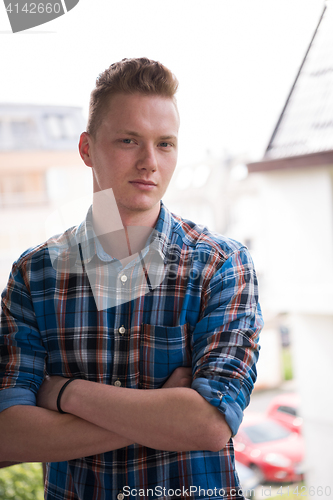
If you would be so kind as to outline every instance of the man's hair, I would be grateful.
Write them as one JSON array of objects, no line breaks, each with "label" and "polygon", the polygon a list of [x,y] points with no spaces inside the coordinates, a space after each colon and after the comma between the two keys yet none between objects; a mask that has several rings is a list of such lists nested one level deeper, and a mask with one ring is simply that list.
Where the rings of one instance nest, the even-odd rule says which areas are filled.
[{"label": "man's hair", "polygon": [[175,100],[175,96],[178,86],[178,81],[171,71],[159,62],[145,58],[140,58],[126,59],[126,58],[113,64],[107,69],[99,75],[96,81],[96,86],[91,93],[87,128],[87,132],[94,137],[99,126],[108,108],[108,103],[111,97],[118,93],[131,94],[140,93],[144,95],[154,95],[172,98]]}]

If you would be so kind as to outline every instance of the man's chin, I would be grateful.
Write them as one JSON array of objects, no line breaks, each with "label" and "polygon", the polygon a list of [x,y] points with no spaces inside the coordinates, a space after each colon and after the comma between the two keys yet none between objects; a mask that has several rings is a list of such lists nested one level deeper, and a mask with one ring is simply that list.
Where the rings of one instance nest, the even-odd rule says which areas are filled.
[{"label": "man's chin", "polygon": [[139,200],[137,201],[133,200],[132,202],[124,204],[120,203],[119,204],[117,203],[120,211],[124,210],[128,213],[138,214],[141,213],[147,213],[159,210],[160,208],[160,200],[155,201],[149,200]]},{"label": "man's chin", "polygon": [[128,209],[135,211],[141,212],[142,211],[149,211],[153,209],[160,203],[160,199],[153,199],[147,196],[148,197],[134,197],[125,204],[124,203],[124,207],[126,205]]}]

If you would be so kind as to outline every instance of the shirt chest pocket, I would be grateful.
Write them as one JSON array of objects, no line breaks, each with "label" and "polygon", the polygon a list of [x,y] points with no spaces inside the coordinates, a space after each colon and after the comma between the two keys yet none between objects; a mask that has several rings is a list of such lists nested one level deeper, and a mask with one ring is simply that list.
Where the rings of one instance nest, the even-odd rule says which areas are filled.
[{"label": "shirt chest pocket", "polygon": [[140,381],[142,389],[160,388],[175,369],[180,366],[191,366],[191,353],[189,328],[187,324],[175,327],[164,327],[146,324],[142,324],[140,339]]}]

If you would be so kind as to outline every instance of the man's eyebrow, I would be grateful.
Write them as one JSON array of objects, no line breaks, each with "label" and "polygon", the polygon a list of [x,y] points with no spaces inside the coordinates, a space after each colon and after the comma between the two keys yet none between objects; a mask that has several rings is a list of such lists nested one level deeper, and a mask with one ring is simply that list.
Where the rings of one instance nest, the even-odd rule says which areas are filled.
[{"label": "man's eyebrow", "polygon": [[117,133],[124,134],[135,136],[137,137],[141,137],[142,136],[138,133],[134,131],[126,130],[120,129],[122,130],[117,130],[116,134]]},{"label": "man's eyebrow", "polygon": [[[134,131],[121,129],[119,130],[117,130],[116,133],[121,134],[125,134],[137,137],[143,137],[139,133]],[[164,136],[160,136],[159,139],[162,140],[168,140],[172,139],[173,140],[177,140],[177,137],[174,135],[168,135]]]},{"label": "man's eyebrow", "polygon": [[161,136],[160,139],[167,140],[171,140],[169,139],[176,140],[177,140],[177,137],[173,135],[170,135],[166,136]]}]

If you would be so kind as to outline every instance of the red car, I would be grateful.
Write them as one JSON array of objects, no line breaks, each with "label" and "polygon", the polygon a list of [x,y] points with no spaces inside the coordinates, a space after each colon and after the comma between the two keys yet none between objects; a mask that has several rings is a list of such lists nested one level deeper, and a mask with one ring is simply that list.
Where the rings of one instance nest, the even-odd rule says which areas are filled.
[{"label": "red car", "polygon": [[256,472],[259,483],[269,482],[273,483],[292,482],[297,482],[303,479],[304,442],[301,434],[293,432],[282,426],[277,422],[261,414],[247,412],[237,434],[234,438],[235,457],[237,461],[249,467]]},{"label": "red car", "polygon": [[298,409],[300,405],[300,399],[298,394],[294,393],[290,393],[286,394],[282,394],[277,396],[272,399],[268,407],[266,414],[271,418],[277,421],[292,431],[295,432],[301,433],[302,429],[302,425],[303,419],[298,416]]}]

